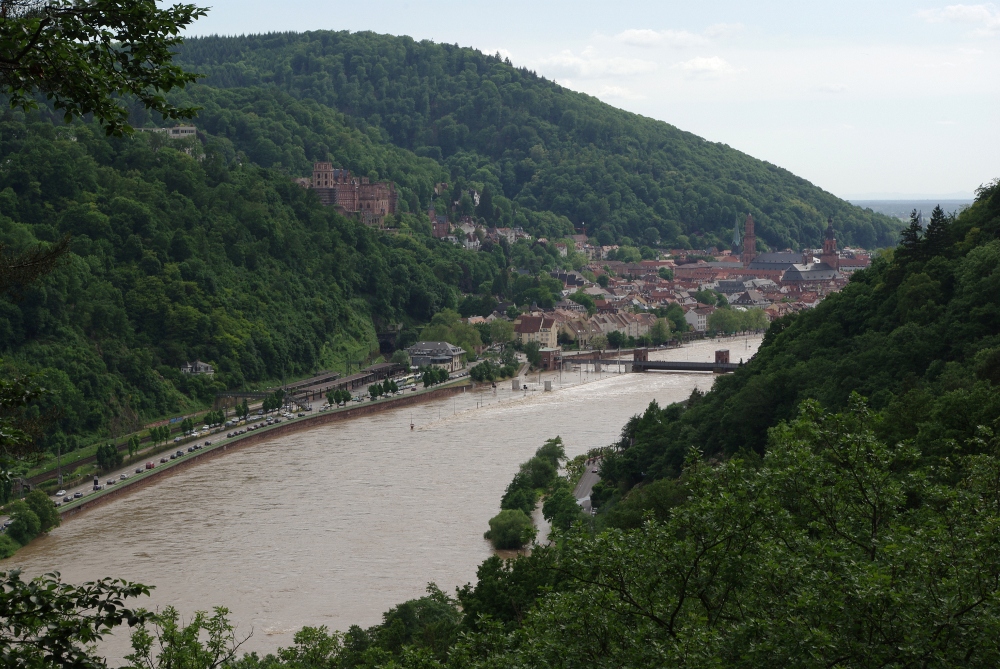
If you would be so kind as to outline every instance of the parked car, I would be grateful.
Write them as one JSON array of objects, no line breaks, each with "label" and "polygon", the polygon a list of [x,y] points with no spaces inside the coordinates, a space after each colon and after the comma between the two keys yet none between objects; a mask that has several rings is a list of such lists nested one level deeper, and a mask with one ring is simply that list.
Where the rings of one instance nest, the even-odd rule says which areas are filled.
[{"label": "parked car", "polygon": [[173,441],[176,443],[180,442],[182,439],[182,437],[178,436],[179,437],[175,437]]}]

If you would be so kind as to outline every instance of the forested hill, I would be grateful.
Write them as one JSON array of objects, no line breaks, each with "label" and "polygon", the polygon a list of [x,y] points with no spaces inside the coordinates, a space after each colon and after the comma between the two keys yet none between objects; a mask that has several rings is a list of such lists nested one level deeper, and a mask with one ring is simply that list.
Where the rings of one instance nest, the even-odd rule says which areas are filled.
[{"label": "forested hill", "polygon": [[[6,253],[21,253],[71,234],[70,253],[53,273],[15,295],[0,299],[0,355],[7,374],[31,373],[49,393],[40,408],[57,410],[58,420],[42,445],[51,448],[66,437],[124,434],[161,415],[204,408],[221,389],[262,387],[276,379],[301,377],[319,369],[343,369],[347,360],[363,360],[378,352],[376,325],[425,323],[439,310],[456,305],[459,291],[470,292],[497,276],[499,263],[493,254],[471,252],[408,231],[405,214],[398,234],[383,233],[344,218],[278,170],[266,170],[236,151],[227,138],[209,135],[200,140],[171,140],[157,133],[138,133],[132,138],[107,138],[95,124],[65,125],[42,112],[28,117],[8,111],[0,119],[0,243]],[[287,132],[300,132],[338,158],[407,179],[433,183],[439,167],[399,149],[374,142],[364,133],[339,125],[335,113],[281,104],[267,95],[256,97],[256,112],[235,110],[226,114],[248,144],[266,146],[262,133],[288,115]],[[180,374],[179,366],[197,358],[216,366],[213,378]],[[290,122],[299,111],[309,119],[307,127]],[[230,96],[238,107],[246,99]]]},{"label": "forested hill", "polygon": [[955,219],[936,209],[925,230],[915,220],[904,233],[903,243],[854,277],[842,292],[829,296],[817,308],[773,322],[756,357],[734,374],[718,378],[709,394],[692,396],[688,402],[661,408],[654,405],[625,426],[618,452],[605,462],[603,474],[622,493],[640,483],[678,475],[690,448],[698,448],[709,456],[731,455],[743,451],[764,452],[769,428],[794,418],[802,400],[814,399],[830,410],[845,409],[853,392],[868,398],[871,407],[884,413],[878,435],[888,443],[911,442],[930,462],[940,462],[958,453],[974,450],[983,431],[1000,427],[1000,180],[980,190],[978,200]]},{"label": "forested hill", "polygon": [[[729,247],[734,221],[750,212],[758,222],[757,239],[771,248],[819,246],[827,217],[834,217],[840,242],[872,248],[895,245],[899,227],[896,220],[855,207],[783,169],[663,123],[620,110],[473,49],[377,34],[320,31],[235,37],[206,37],[186,40],[176,60],[187,68],[205,75],[203,84],[216,88],[274,87],[300,100],[311,100],[341,111],[356,126],[446,166],[454,185],[472,184],[490,190],[495,207],[479,215],[532,229],[531,211],[557,213],[607,243],[629,236],[635,243]],[[307,160],[326,158],[319,151],[305,152]],[[283,134],[275,127],[274,143],[281,147]],[[303,176],[308,172],[296,162],[294,169]],[[198,102],[198,86],[190,90]]]}]

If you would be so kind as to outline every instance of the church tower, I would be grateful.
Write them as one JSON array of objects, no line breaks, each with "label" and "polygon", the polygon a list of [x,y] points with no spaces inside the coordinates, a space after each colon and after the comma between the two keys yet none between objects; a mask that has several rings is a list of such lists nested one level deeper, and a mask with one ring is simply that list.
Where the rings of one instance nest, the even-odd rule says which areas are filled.
[{"label": "church tower", "polygon": [[731,243],[731,251],[734,256],[738,256],[740,251],[740,246],[741,240],[738,216],[734,222],[734,228]]},{"label": "church tower", "polygon": [[820,258],[820,262],[824,263],[836,270],[839,270],[839,256],[837,252],[837,247],[834,228],[833,229],[832,216],[828,220],[828,226],[825,233],[822,254]]},{"label": "church tower", "polygon": [[742,261],[745,267],[751,263],[757,255],[756,248],[756,240],[754,230],[754,222],[751,214],[748,214],[745,224],[743,239],[743,246]]}]

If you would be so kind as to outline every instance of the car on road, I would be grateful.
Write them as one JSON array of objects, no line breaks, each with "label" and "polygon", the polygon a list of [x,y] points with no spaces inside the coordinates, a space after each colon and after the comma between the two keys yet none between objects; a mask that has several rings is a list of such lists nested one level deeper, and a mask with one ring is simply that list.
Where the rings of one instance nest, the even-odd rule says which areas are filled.
[{"label": "car on road", "polygon": [[62,501],[65,502],[71,502],[74,498],[73,496],[67,495],[65,496],[64,496]]},{"label": "car on road", "polygon": [[176,457],[180,457],[184,455],[185,454],[184,451],[179,450],[175,453]]},{"label": "car on road", "polygon": [[119,475],[119,480],[127,480],[128,478],[128,474],[123,473]]},{"label": "car on road", "polygon": [[155,468],[155,463],[151,461],[145,464],[145,468],[146,470],[150,470]]},{"label": "car on road", "polygon": [[591,472],[596,474],[598,473],[598,469],[597,468],[593,468],[591,471]]},{"label": "car on road", "polygon": [[136,474],[140,474],[144,471],[143,468],[136,468],[135,471]]},{"label": "car on road", "polygon": [[175,442],[173,443],[177,443],[181,441],[182,437],[178,436],[179,437],[175,437],[173,441]]},{"label": "car on road", "polygon": [[65,490],[59,490],[58,492],[57,490],[56,496],[63,496],[67,493],[66,492]]},{"label": "car on road", "polygon": [[168,458],[164,457],[161,457],[160,462],[161,464],[166,463],[169,461]]},{"label": "car on road", "polygon": [[117,482],[117,480],[113,479],[108,479],[106,483],[106,485],[111,486],[116,484]]},{"label": "car on road", "polygon": [[84,493],[79,491],[75,493],[74,493],[73,497],[76,499],[82,498],[84,495]]}]

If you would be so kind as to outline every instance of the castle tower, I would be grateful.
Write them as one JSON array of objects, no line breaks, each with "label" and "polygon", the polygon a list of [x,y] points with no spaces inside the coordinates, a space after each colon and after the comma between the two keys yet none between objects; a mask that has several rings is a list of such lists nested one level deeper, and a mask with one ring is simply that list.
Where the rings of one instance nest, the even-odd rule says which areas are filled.
[{"label": "castle tower", "polygon": [[751,214],[748,214],[745,224],[743,239],[743,246],[742,261],[744,266],[748,266],[754,259],[757,255],[756,248],[756,241],[754,229],[754,222]]},{"label": "castle tower", "polygon": [[837,247],[834,228],[833,229],[832,216],[828,220],[828,226],[825,233],[822,254],[820,258],[821,262],[826,264],[836,270],[839,270],[839,256],[837,252]]}]

